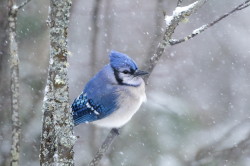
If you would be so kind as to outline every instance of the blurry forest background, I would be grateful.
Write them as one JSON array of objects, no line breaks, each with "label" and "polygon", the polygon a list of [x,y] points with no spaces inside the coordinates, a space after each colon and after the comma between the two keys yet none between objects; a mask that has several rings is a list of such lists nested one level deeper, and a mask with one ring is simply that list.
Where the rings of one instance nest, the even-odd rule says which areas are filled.
[{"label": "blurry forest background", "polygon": [[[102,166],[114,165],[135,166],[171,166],[206,165],[249,166],[250,160],[250,49],[250,23],[249,19],[250,9],[245,9],[230,16],[191,40],[169,48],[166,51],[150,77],[147,89],[148,101],[133,118],[122,130],[120,136],[116,139],[109,152],[102,161]],[[72,55],[69,59],[69,71],[70,97],[71,103],[80,93],[88,80],[109,61],[108,54],[111,49],[126,53],[134,59],[141,68],[153,53],[158,43],[161,39],[165,25],[163,11],[170,16],[176,5],[176,0],[96,0],[88,1],[74,0],[71,10],[71,18],[69,32],[69,49]],[[20,60],[20,111],[22,126],[22,132],[20,165],[33,166],[39,165],[39,150],[42,125],[42,103],[47,74],[49,55],[49,32],[46,24],[49,2],[33,0],[18,13],[17,30]],[[6,36],[7,18],[7,0],[0,0],[0,131],[0,166],[8,163],[11,140],[10,91],[9,89],[10,79],[7,50]],[[189,21],[180,25],[176,30],[175,37],[179,38],[185,36],[204,24],[212,21],[233,8],[242,1],[236,0],[210,0],[195,14],[189,17]],[[86,124],[75,127],[75,135],[80,136],[74,148],[76,165],[86,165],[92,158],[94,154],[110,130],[97,128]],[[185,0],[183,6],[194,1]]]}]

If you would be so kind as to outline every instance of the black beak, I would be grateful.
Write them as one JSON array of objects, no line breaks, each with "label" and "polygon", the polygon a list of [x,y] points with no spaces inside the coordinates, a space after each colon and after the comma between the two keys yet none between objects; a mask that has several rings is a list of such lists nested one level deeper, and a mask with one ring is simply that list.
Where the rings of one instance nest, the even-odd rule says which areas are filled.
[{"label": "black beak", "polygon": [[141,76],[149,74],[148,72],[140,70],[136,70],[133,75],[136,76]]}]

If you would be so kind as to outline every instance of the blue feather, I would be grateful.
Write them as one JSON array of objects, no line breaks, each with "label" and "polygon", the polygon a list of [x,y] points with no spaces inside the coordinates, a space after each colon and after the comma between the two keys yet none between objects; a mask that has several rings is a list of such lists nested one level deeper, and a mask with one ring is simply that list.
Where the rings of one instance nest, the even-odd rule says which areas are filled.
[{"label": "blue feather", "polygon": [[146,99],[144,82],[142,78],[138,77],[143,74],[143,71],[138,70],[138,68],[136,64],[131,58],[124,54],[115,51],[111,51],[110,56],[110,63],[102,68],[86,85],[82,93],[79,97],[75,99],[72,105],[72,112],[73,116],[74,124],[77,125],[81,123],[86,123],[94,121],[93,123],[104,127],[120,127],[129,121],[134,114],[138,109],[142,102]]},{"label": "blue feather", "polygon": [[110,56],[110,65],[117,70],[120,68],[130,68],[135,71],[135,70],[139,69],[138,68],[136,64],[130,57],[125,54],[119,53],[121,52],[111,51]]},{"label": "blue feather", "polygon": [[119,94],[115,93],[110,93],[110,91],[115,92],[117,91],[115,86],[111,86],[111,82],[110,84],[102,84],[103,81],[110,82],[110,80],[108,80],[110,71],[111,69],[110,65],[106,65],[103,69],[92,78],[87,84],[82,94],[76,99],[74,101],[72,105],[72,110],[73,114],[74,124],[77,125],[81,123],[86,123],[101,119],[109,115],[114,111],[118,109],[117,99]]}]

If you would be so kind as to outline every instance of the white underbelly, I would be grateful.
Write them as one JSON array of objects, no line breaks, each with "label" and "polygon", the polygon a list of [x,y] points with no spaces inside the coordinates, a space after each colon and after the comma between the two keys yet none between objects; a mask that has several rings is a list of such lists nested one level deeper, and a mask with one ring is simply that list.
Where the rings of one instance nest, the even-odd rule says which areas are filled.
[{"label": "white underbelly", "polygon": [[[92,122],[92,123],[102,127],[113,128],[117,128],[121,127],[129,121],[132,117],[138,110],[143,102],[146,101],[145,86],[144,88],[144,85],[141,87],[136,91],[132,93],[131,94],[131,90],[129,93],[124,93],[124,95],[121,94],[119,98],[119,109],[115,111],[110,115],[102,119]],[[131,87],[131,89],[133,88],[135,87]]]}]

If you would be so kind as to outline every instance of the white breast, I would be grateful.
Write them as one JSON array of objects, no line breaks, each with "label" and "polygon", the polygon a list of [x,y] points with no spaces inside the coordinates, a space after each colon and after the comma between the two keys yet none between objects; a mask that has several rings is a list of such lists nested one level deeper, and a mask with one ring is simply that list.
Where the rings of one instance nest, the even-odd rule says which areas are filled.
[{"label": "white breast", "polygon": [[112,128],[118,128],[122,126],[128,122],[140,107],[142,103],[146,101],[145,86],[144,81],[142,81],[141,85],[137,87],[129,86],[124,87],[126,88],[120,88],[122,89],[119,95],[119,109],[117,110],[107,117],[93,122],[93,124],[95,124],[103,127]]}]

